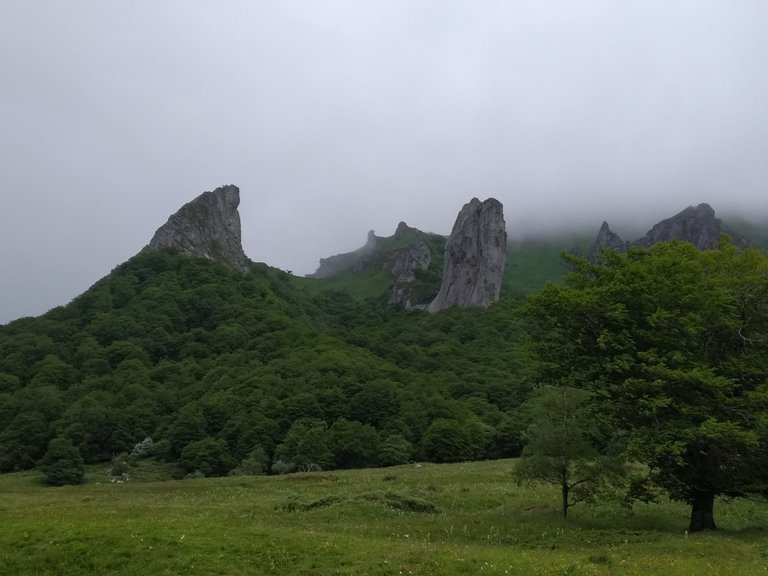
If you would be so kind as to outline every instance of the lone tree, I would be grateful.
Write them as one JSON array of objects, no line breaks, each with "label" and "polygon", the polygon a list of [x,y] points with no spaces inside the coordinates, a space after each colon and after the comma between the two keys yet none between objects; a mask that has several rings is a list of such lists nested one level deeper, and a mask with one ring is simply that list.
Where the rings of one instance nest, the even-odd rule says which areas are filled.
[{"label": "lone tree", "polygon": [[629,433],[629,457],[649,464],[650,478],[668,491],[671,497],[691,504],[690,531],[716,529],[713,510],[715,496],[736,497],[768,490],[768,256],[753,248],[739,250],[724,236],[719,249],[700,253],[691,244],[675,242],[657,245],[649,249],[631,249],[625,254],[605,251],[596,265],[565,254],[573,269],[563,285],[551,285],[530,299],[525,309],[529,334],[542,381],[559,386],[572,386],[590,391],[597,410],[617,429]]},{"label": "lone tree", "polygon": [[559,487],[561,491],[561,513],[566,518],[569,508],[580,502],[588,501],[623,476],[623,459],[620,452],[613,449],[617,442],[612,442],[599,420],[589,410],[590,392],[568,387],[545,387],[538,394],[532,412],[533,423],[527,431],[527,442],[515,472],[519,482],[542,481]]}]

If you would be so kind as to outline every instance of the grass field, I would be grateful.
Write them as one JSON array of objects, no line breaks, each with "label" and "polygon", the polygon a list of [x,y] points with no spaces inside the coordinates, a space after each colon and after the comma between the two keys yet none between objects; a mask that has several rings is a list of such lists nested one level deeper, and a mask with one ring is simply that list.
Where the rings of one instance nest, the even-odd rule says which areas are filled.
[{"label": "grass field", "polygon": [[318,279],[302,277],[297,277],[293,280],[305,290],[311,294],[317,294],[327,291],[339,291],[347,293],[356,299],[376,298],[383,299],[387,296],[392,287],[393,280],[390,274],[384,269],[377,269],[360,272],[341,272],[329,278]]},{"label": "grass field", "polygon": [[518,487],[511,478],[513,460],[466,464],[409,466],[352,471],[307,473],[275,477],[239,477],[161,482],[91,483],[77,487],[47,488],[38,484],[34,473],[0,475],[0,574],[5,575],[171,575],[258,575],[408,574],[645,575],[751,575],[768,573],[768,506],[752,502],[716,502],[720,532],[686,535],[687,509],[680,504],[644,505],[631,511],[618,505],[574,507],[568,521],[558,517],[557,493],[552,489]]}]

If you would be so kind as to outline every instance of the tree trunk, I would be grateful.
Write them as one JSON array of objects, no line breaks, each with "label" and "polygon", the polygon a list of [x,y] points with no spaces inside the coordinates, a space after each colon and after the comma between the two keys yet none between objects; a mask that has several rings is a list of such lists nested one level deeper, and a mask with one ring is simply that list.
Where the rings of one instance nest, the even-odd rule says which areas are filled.
[{"label": "tree trunk", "polygon": [[563,517],[567,517],[567,514],[569,506],[568,500],[569,494],[569,488],[568,484],[564,482],[561,487],[562,489],[562,513]]},{"label": "tree trunk", "polygon": [[707,530],[717,530],[714,520],[713,510],[714,498],[714,493],[702,491],[694,491],[689,528],[689,532],[695,532]]}]

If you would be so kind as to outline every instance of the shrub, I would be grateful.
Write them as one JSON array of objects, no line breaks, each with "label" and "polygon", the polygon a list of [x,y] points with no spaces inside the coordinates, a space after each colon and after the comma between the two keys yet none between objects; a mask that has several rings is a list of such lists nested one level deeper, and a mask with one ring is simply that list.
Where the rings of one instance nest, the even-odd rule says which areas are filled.
[{"label": "shrub", "polygon": [[57,437],[50,441],[46,453],[40,462],[41,469],[44,475],[44,482],[50,485],[57,486],[72,484],[79,484],[84,481],[85,473],[84,461],[78,450],[67,437]]},{"label": "shrub", "polygon": [[147,437],[140,442],[135,445],[132,450],[130,456],[133,458],[138,459],[145,458],[153,454],[153,451],[155,446],[153,441],[151,437]]},{"label": "shrub", "polygon": [[231,473],[235,475],[260,475],[265,474],[269,469],[269,458],[264,449],[258,444],[240,463]]},{"label": "shrub", "polygon": [[113,458],[111,464],[108,474],[109,477],[126,477],[130,471],[131,467],[130,466],[123,455],[118,455]]}]

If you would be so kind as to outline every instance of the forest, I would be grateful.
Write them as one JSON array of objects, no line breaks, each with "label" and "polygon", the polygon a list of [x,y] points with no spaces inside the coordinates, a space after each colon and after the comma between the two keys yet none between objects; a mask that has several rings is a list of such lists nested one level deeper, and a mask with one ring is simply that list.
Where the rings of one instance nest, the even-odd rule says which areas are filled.
[{"label": "forest", "polygon": [[86,463],[106,461],[151,437],[151,457],[178,463],[178,474],[223,475],[254,458],[265,469],[342,468],[396,464],[421,459],[443,462],[517,455],[522,426],[520,411],[531,390],[524,373],[515,301],[506,301],[486,311],[455,309],[439,315],[401,311],[380,299],[357,300],[340,291],[316,293],[303,289],[298,278],[261,264],[252,264],[249,274],[240,274],[224,265],[167,252],[144,252],[124,264],[71,303],[39,317],[16,320],[0,330],[0,422],[6,423],[0,435],[0,469],[4,472],[34,467],[53,438],[63,437],[72,442]]}]

